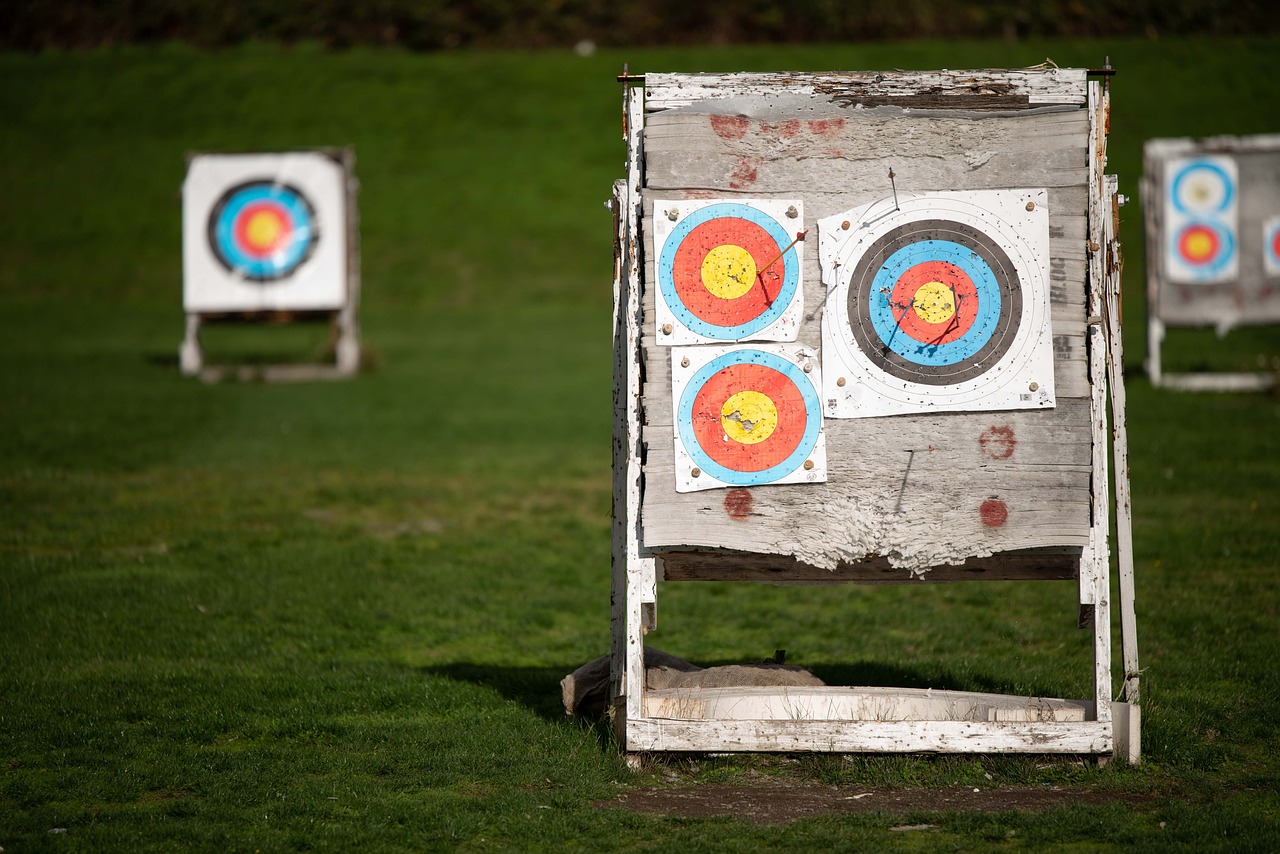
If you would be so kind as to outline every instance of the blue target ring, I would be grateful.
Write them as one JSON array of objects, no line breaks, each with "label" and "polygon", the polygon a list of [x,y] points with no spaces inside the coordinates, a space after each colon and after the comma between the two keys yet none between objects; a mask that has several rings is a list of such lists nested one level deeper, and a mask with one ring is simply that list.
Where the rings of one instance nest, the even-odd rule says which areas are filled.
[{"label": "blue target ring", "polygon": [[[794,237],[771,216],[757,208],[737,203],[716,203],[697,209],[678,223],[664,242],[657,264],[658,284],[666,304],[681,324],[695,333],[710,339],[728,341],[740,340],[756,334],[780,318],[797,294],[800,281],[800,263],[793,244]],[[779,292],[767,309],[738,324],[721,325],[702,319],[686,306],[678,291],[675,273],[677,256],[682,252],[697,251],[686,246],[686,240],[697,227],[718,219],[738,219],[763,229],[776,246],[774,252],[782,255],[783,273]]]},{"label": "blue target ring", "polygon": [[[1235,193],[1234,179],[1219,165],[1210,161],[1198,160],[1190,163],[1179,170],[1172,183],[1170,194],[1172,203],[1179,212],[1190,214],[1202,214],[1221,213],[1229,208]],[[1213,183],[1209,186],[1221,189],[1221,198],[1206,206],[1187,207],[1184,197],[1185,183],[1194,180],[1207,180]]]},{"label": "blue target ring", "polygon": [[[248,280],[260,282],[276,281],[292,275],[314,252],[319,238],[318,225],[315,210],[302,191],[290,185],[260,180],[237,185],[224,193],[212,210],[208,226],[208,237],[213,254],[224,267]],[[250,222],[254,218],[267,222],[266,236]]]},{"label": "blue target ring", "polygon": [[[876,333],[888,348],[902,357],[918,364],[932,366],[949,366],[971,358],[985,346],[994,334],[1001,312],[1000,287],[990,266],[971,249],[949,240],[927,239],[906,246],[892,253],[877,270],[871,285],[870,318]],[[890,297],[896,283],[905,272],[917,264],[938,261],[948,263],[958,268],[968,276],[977,291],[978,307],[977,316],[968,333],[957,339],[939,344],[918,341],[900,332],[900,318]]]},{"label": "blue target ring", "polygon": [[[800,367],[777,354],[755,349],[739,349],[714,358],[698,369],[683,389],[676,414],[679,436],[693,463],[705,473],[726,484],[736,486],[753,486],[774,482],[794,472],[813,452],[819,438],[822,421],[820,399],[811,381]],[[695,404],[703,387],[722,370],[737,366],[760,366],[775,371],[789,381],[803,402],[803,423],[795,449],[779,462],[763,470],[747,471],[730,468],[717,461],[701,446],[695,427]],[[778,427],[777,437],[785,441],[783,434],[796,432],[796,425],[792,422]],[[736,391],[754,391],[748,382]]]}]

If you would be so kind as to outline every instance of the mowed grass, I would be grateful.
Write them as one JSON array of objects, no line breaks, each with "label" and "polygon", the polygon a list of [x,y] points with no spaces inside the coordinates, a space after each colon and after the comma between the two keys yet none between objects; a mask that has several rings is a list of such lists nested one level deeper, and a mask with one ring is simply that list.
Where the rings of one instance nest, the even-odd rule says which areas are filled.
[{"label": "mowed grass", "polygon": [[[1274,131],[1276,41],[1225,42],[968,43],[571,53],[412,54],[255,46],[210,54],[179,47],[68,55],[0,56],[0,599],[0,845],[9,850],[574,849],[981,848],[1019,841],[1031,848],[1280,848],[1277,777],[1280,634],[1280,406],[1274,396],[1158,393],[1134,372],[1143,352],[1140,150],[1144,137]],[[623,168],[618,71],[1004,67],[1040,63],[1097,67],[1108,54],[1116,67],[1110,166],[1134,203],[1123,210],[1130,438],[1144,697],[1144,764],[1136,769],[1005,757],[701,757],[627,771],[602,728],[562,720],[558,679],[608,649],[611,219],[603,204]],[[204,385],[178,376],[176,350],[182,330],[179,196],[184,152],[345,145],[356,146],[365,288],[361,319],[370,369],[348,383]],[[1071,583],[792,589],[736,585],[664,585],[652,644],[705,665],[766,657],[779,648],[832,683],[902,685],[1087,697],[1091,641],[1078,629]],[[759,828],[745,817],[683,820],[594,807],[633,787],[760,779],[759,775],[850,787],[1075,786],[1144,797],[1140,805],[1066,805],[1041,814],[875,813]],[[1250,370],[1280,357],[1277,331],[1259,328],[1212,336],[1170,334],[1166,365]],[[324,349],[321,328],[210,329],[209,355],[224,361],[307,360]],[[889,832],[912,822],[934,825],[929,835]]]}]

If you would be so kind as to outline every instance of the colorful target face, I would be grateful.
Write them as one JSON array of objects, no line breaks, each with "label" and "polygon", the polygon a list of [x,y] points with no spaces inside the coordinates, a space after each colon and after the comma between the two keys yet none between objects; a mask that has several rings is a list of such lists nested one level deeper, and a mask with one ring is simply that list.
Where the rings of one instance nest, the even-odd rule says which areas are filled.
[{"label": "colorful target face", "polygon": [[279,154],[199,155],[192,158],[183,187],[184,231],[184,306],[188,312],[340,309],[347,300],[347,177],[343,165],[318,151]]},{"label": "colorful target face", "polygon": [[230,188],[215,205],[209,216],[208,236],[212,253],[226,269],[251,281],[273,282],[291,275],[314,253],[319,237],[314,207],[303,192],[295,187],[260,179]]},{"label": "colorful target face", "polygon": [[676,492],[688,492],[712,488],[823,482],[826,478],[825,436],[818,390],[821,386],[819,363],[812,351],[801,346],[780,344],[751,347],[709,347],[673,349],[672,393],[675,416]]},{"label": "colorful target face", "polygon": [[1239,260],[1237,243],[1238,217],[1238,169],[1233,158],[1218,156],[1172,158],[1166,165],[1163,229],[1164,260],[1169,281],[1184,284],[1214,284],[1233,280],[1237,277]]},{"label": "colorful target face", "polygon": [[897,202],[891,198],[819,221],[821,267],[828,295],[822,330],[825,366],[823,392],[826,415],[834,417],[868,417],[935,411],[968,411],[1052,407],[1054,403],[1052,338],[1049,302],[1049,252],[1047,192],[1043,190],[940,192]]},{"label": "colorful target face", "polygon": [[748,341],[795,341],[802,309],[803,209],[801,201],[756,200],[734,201],[660,201],[655,201],[654,224],[657,289],[657,340],[662,345]]},{"label": "colorful target face", "polygon": [[1269,219],[1264,223],[1263,232],[1264,272],[1269,277],[1280,277],[1280,215]]}]

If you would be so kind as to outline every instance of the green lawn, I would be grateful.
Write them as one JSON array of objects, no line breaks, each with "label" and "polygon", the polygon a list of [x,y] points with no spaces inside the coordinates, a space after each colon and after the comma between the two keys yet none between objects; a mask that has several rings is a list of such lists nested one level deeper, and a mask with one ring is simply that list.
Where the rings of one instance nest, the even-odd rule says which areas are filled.
[{"label": "green lawn", "polygon": [[[1278,40],[1084,43],[966,43],[564,53],[434,54],[256,46],[210,54],[181,47],[82,54],[0,55],[0,834],[3,850],[513,850],[1001,847],[1275,850],[1280,847],[1280,402],[1272,395],[1200,395],[1153,391],[1138,372],[1144,346],[1142,233],[1137,186],[1145,137],[1276,131]],[[609,618],[611,217],[603,205],[623,169],[618,72],[659,71],[979,67],[1100,65],[1108,55],[1115,67],[1110,168],[1134,203],[1122,210],[1139,632],[1144,671],[1144,764],[1133,769],[1019,758],[702,757],[627,771],[601,728],[562,720],[558,679],[607,650]],[[365,288],[360,321],[371,368],[350,383],[206,385],[178,376],[177,346],[182,333],[179,195],[185,152],[346,144],[356,146]],[[1087,697],[1090,638],[1078,629],[1071,583],[797,589],[733,585],[664,586],[653,645],[705,664],[765,657],[779,647],[827,680]],[[767,779],[853,787],[1061,786],[1116,795],[1116,803],[1061,805],[1042,813],[876,812],[763,827],[741,818],[652,817],[592,805],[640,788]],[[1277,329],[1170,333],[1165,366],[1252,369],[1280,358]],[[312,357],[325,343],[320,328],[210,329],[207,350],[217,360]],[[890,832],[902,824],[933,824],[929,833]]]}]

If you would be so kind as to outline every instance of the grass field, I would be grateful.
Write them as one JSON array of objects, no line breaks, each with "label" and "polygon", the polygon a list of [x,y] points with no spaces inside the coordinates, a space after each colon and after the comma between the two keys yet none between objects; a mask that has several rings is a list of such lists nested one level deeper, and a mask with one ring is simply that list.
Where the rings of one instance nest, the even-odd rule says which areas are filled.
[{"label": "grass field", "polygon": [[[1276,131],[1276,40],[1086,43],[959,43],[544,54],[339,52],[257,45],[213,54],[177,47],[64,55],[0,55],[0,837],[4,851],[294,850],[891,849],[1280,849],[1280,404],[1275,396],[1158,393],[1137,373],[1143,351],[1141,212],[1124,208],[1126,342],[1140,641],[1144,667],[1144,764],[1135,768],[995,757],[695,757],[626,770],[603,729],[562,720],[557,680],[608,649],[611,220],[603,205],[623,168],[618,71],[729,70],[1064,66],[1116,65],[1110,167],[1135,201],[1145,137]],[[176,352],[182,330],[179,195],[186,151],[356,146],[365,290],[361,320],[370,369],[349,383],[204,385],[178,376]],[[664,586],[654,645],[704,665],[763,657],[778,648],[828,681],[1088,697],[1089,636],[1078,631],[1071,583],[795,589],[732,585]],[[769,825],[738,817],[651,816],[596,805],[636,791],[767,782],[878,792],[998,787],[1078,792],[1043,811],[867,810]],[[1264,328],[1228,334],[1171,333],[1166,368],[1254,369],[1280,360],[1280,331]],[[205,341],[212,360],[310,359],[325,343],[320,328],[212,328]]]}]

